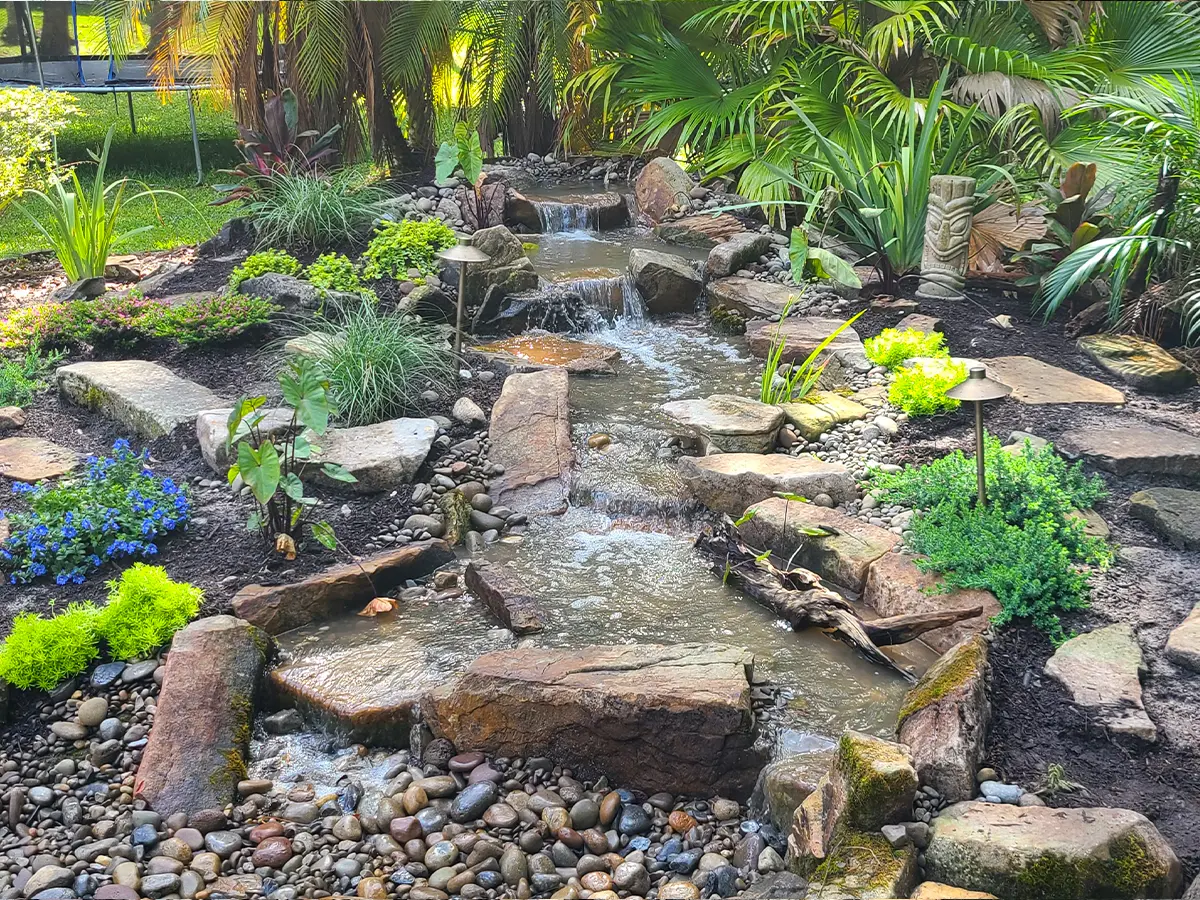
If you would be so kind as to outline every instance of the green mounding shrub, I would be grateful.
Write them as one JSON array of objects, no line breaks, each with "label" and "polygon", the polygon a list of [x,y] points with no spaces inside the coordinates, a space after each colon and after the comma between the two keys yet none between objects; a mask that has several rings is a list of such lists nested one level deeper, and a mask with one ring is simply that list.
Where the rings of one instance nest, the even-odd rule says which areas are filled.
[{"label": "green mounding shrub", "polygon": [[243,281],[269,273],[275,273],[287,275],[298,275],[302,267],[297,259],[283,250],[269,249],[251,254],[231,272],[229,280],[229,289],[236,292]]},{"label": "green mounding shrub", "polygon": [[382,222],[363,256],[365,262],[363,276],[371,279],[387,277],[402,279],[407,278],[408,269],[416,269],[423,275],[434,274],[438,269],[436,253],[455,244],[457,240],[454,232],[440,220],[432,219],[424,222],[409,220],[398,222]]},{"label": "green mounding shrub", "polygon": [[41,688],[50,691],[63,680],[83,672],[98,655],[98,636],[95,629],[96,607],[90,603],[72,603],[60,614],[47,619],[29,612],[20,613],[14,618],[12,630],[0,649],[0,679],[19,689]]},{"label": "green mounding shrub", "polygon": [[65,354],[60,351],[52,351],[45,355],[41,353],[39,345],[35,339],[22,356],[15,359],[6,359],[0,362],[0,406],[24,406],[31,402],[36,392],[46,387],[46,379],[63,358]]},{"label": "green mounding shrub", "polygon": [[145,656],[170,641],[175,632],[188,623],[199,611],[203,592],[190,584],[174,582],[163,568],[142,563],[136,563],[123,572],[118,580],[108,581],[108,603],[100,611],[96,621],[96,632],[105,640],[114,659],[130,659]]},{"label": "green mounding shrub", "polygon": [[375,423],[400,416],[417,408],[419,393],[430,389],[441,390],[454,379],[455,368],[451,351],[439,334],[427,325],[381,311],[374,305],[364,304],[358,308],[346,310],[337,322],[315,321],[308,333],[314,336],[312,355],[327,375],[339,415],[346,424],[355,426]]},{"label": "green mounding shrub", "polygon": [[70,120],[77,107],[73,98],[60,92],[29,88],[0,88],[0,211],[27,188],[43,187],[53,169],[53,138]]},{"label": "green mounding shrub", "polygon": [[938,332],[926,333],[913,329],[905,329],[901,330],[888,328],[883,330],[880,334],[864,341],[864,347],[867,357],[873,364],[884,366],[890,370],[897,368],[907,359],[917,357],[949,358],[949,353],[944,344],[944,335]]},{"label": "green mounding shrub", "polygon": [[172,340],[186,348],[230,341],[255,328],[265,326],[280,308],[263,298],[242,294],[227,294],[209,298],[192,299],[176,305],[158,305],[150,315],[146,326],[155,337]]},{"label": "green mounding shrub", "polygon": [[335,253],[328,253],[322,255],[306,268],[305,277],[312,285],[321,289],[352,293],[361,291],[363,287],[355,264],[346,255]]},{"label": "green mounding shrub", "polygon": [[940,364],[922,363],[902,368],[896,372],[888,394],[889,402],[911,416],[926,416],[956,409],[960,401],[945,396],[947,391],[968,377],[965,363],[948,361]]},{"label": "green mounding shrub", "polygon": [[271,189],[246,202],[247,213],[253,221],[261,244],[299,248],[320,248],[355,242],[361,238],[378,216],[385,193],[377,187],[364,185],[361,174],[353,170],[344,169],[328,175],[319,172],[273,173],[270,177]]},{"label": "green mounding shrub", "polygon": [[916,562],[922,568],[942,573],[948,588],[978,588],[993,591],[1002,609],[995,621],[1001,625],[1023,617],[1058,641],[1063,635],[1058,613],[1087,607],[1089,581],[1084,565],[1108,566],[1113,556],[1105,541],[1084,534],[1084,521],[1075,511],[1091,508],[1104,494],[1102,479],[1085,477],[1079,464],[1068,466],[1049,446],[1037,451],[1027,444],[1018,455],[1002,451],[999,440],[988,437],[985,446],[988,505],[981,509],[976,506],[976,467],[974,458],[957,451],[923,467],[907,467],[901,473],[873,475],[870,487],[883,491],[889,499],[917,509],[908,546],[928,558]]}]

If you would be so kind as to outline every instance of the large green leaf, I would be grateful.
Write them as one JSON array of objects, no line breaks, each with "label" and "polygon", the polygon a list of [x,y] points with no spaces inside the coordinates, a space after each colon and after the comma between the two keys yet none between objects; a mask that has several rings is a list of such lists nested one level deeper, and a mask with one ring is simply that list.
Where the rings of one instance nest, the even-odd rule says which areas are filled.
[{"label": "large green leaf", "polygon": [[313,537],[324,546],[331,550],[336,550],[337,546],[337,540],[333,528],[326,521],[323,521],[312,524],[311,529]]},{"label": "large green leaf", "polygon": [[327,384],[315,363],[307,359],[301,358],[291,361],[288,370],[281,375],[280,382],[285,402],[295,409],[296,417],[300,424],[320,435],[325,433],[331,411],[327,390]]},{"label": "large green leaf", "polygon": [[478,180],[482,171],[484,156],[478,131],[472,128],[465,140],[459,140],[458,161],[469,184],[474,185]]},{"label": "large green leaf", "polygon": [[459,149],[456,143],[442,142],[435,157],[435,177],[438,182],[443,182],[450,178],[459,164]]},{"label": "large green leaf", "polygon": [[801,227],[793,227],[791,232],[789,248],[789,258],[793,280],[799,284],[803,279],[809,256],[809,243],[806,231]]},{"label": "large green leaf", "polygon": [[862,289],[862,282],[852,266],[840,257],[828,250],[811,246],[808,250],[808,258],[813,262],[815,270],[818,276],[856,289]]},{"label": "large green leaf", "polygon": [[356,477],[342,466],[334,463],[327,462],[322,464],[322,472],[328,477],[334,480],[347,483],[354,483],[358,481]]},{"label": "large green leaf", "polygon": [[280,483],[281,471],[279,456],[273,443],[265,442],[258,448],[254,448],[244,442],[238,444],[238,469],[243,481],[251,490],[256,500],[265,507],[274,495]]}]

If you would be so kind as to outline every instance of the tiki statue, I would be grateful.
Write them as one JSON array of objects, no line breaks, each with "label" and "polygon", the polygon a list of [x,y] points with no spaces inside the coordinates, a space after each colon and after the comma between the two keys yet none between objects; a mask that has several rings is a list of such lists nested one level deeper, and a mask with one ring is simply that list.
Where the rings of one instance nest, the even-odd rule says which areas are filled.
[{"label": "tiki statue", "polygon": [[935,175],[930,180],[928,204],[920,285],[916,295],[928,299],[961,299],[968,262],[976,180],[971,177]]}]

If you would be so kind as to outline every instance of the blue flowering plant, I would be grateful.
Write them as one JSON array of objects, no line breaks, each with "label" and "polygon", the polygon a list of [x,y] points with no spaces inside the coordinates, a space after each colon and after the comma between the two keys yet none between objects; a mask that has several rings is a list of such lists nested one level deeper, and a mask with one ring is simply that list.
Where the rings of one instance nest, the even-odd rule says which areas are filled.
[{"label": "blue flowering plant", "polygon": [[26,584],[42,577],[52,577],[59,585],[84,582],[87,574],[110,560],[151,557],[158,553],[157,540],[186,526],[192,509],[186,492],[169,478],[158,476],[149,468],[148,449],[137,454],[123,438],[114,443],[112,457],[88,457],[84,474],[53,486],[14,483],[13,494],[24,495],[28,510],[3,513],[10,525],[10,536],[0,546],[0,570],[7,572],[10,584]]}]

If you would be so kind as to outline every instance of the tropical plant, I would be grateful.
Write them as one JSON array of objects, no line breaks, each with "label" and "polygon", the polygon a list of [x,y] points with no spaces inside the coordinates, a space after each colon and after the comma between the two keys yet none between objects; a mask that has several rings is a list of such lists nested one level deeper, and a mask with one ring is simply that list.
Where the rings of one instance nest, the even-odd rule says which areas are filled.
[{"label": "tropical plant", "polygon": [[295,257],[283,250],[268,249],[250,254],[244,261],[233,269],[229,278],[229,290],[237,292],[242,282],[269,273],[296,275],[301,271],[302,266]]},{"label": "tropical plant", "polygon": [[0,88],[0,211],[28,187],[42,187],[53,170],[54,161],[52,151],[54,134],[66,124],[76,107],[70,96],[58,91],[46,91],[30,87],[26,88]]},{"label": "tropical plant", "polygon": [[96,632],[105,642],[113,659],[127,660],[145,656],[169,642],[175,633],[198,614],[204,592],[190,584],[173,582],[164,568],[136,563],[121,573],[119,579],[108,582],[108,601],[95,618]]},{"label": "tropical plant", "polygon": [[0,406],[24,406],[31,402],[35,393],[46,387],[46,379],[66,355],[61,351],[51,351],[43,355],[38,340],[35,334],[24,353],[17,358],[0,360]]},{"label": "tropical plant", "polygon": [[1088,197],[1096,181],[1097,165],[1076,163],[1065,171],[1061,185],[1043,183],[1040,187],[1048,207],[1044,217],[1047,232],[1038,240],[1032,241],[1026,250],[1013,256],[1013,260],[1023,262],[1029,274],[1016,283],[1024,285],[1036,285],[1071,252],[1094,240],[1107,236],[1113,229],[1107,210],[1115,197],[1116,191],[1111,187],[1104,189],[1095,197]]},{"label": "tropical plant", "polygon": [[[773,333],[760,383],[760,402],[768,404],[779,404],[801,400],[811,392],[824,372],[829,360],[826,351],[833,342],[862,315],[860,311],[837,328],[827,337],[800,363],[792,363],[785,369],[781,364],[787,341],[778,329]],[[780,322],[785,321],[795,298],[791,297],[785,306]]]},{"label": "tropical plant", "polygon": [[863,283],[850,264],[829,250],[811,245],[806,230],[797,226],[792,229],[789,244],[789,260],[793,281],[800,284],[810,277],[815,280],[827,280],[855,289],[861,289]]},{"label": "tropical plant", "polygon": [[394,418],[418,409],[420,394],[430,389],[443,393],[454,378],[456,369],[447,343],[430,327],[410,318],[380,311],[375,305],[365,304],[355,309],[345,311],[337,322],[317,322],[308,327],[310,354],[317,360],[328,377],[331,395],[336,402],[339,418],[350,426],[366,425]]},{"label": "tropical plant", "polygon": [[427,221],[405,220],[400,222],[382,221],[363,256],[363,276],[369,279],[387,278],[406,279],[410,269],[416,269],[422,276],[437,272],[437,252],[452,246],[458,241],[454,232],[441,220],[431,219]]},{"label": "tropical plant", "polygon": [[473,185],[478,180],[482,170],[484,156],[477,128],[473,128],[466,122],[461,121],[456,124],[452,140],[445,141],[440,145],[436,158],[436,179],[440,182],[446,181],[460,168],[467,182]]},{"label": "tropical plant", "polygon": [[328,174],[318,172],[278,173],[271,176],[272,190],[258,194],[246,202],[246,214],[253,222],[260,245],[272,245],[296,248],[315,248],[352,243],[361,239],[378,216],[385,193],[376,186],[365,183],[361,174],[355,170],[344,169]]},{"label": "tropical plant", "polygon": [[148,196],[152,201],[157,194],[168,194],[182,198],[173,192],[145,188],[132,196],[125,197],[129,179],[122,178],[108,184],[104,181],[113,131],[109,128],[98,161],[90,191],[84,189],[75,166],[67,174],[52,178],[48,190],[26,189],[25,195],[33,197],[46,212],[45,222],[38,218],[24,202],[14,201],[15,205],[52,247],[68,278],[74,281],[102,276],[112,248],[123,241],[151,229],[149,224],[118,233],[117,226],[124,204]]},{"label": "tropical plant", "polygon": [[49,691],[65,679],[80,674],[99,655],[98,638],[94,626],[97,610],[92,603],[72,603],[58,614],[45,619],[31,612],[18,613],[14,618],[11,631],[0,649],[0,679],[19,689],[38,688]]},{"label": "tropical plant", "polygon": [[257,329],[262,329],[281,308],[263,298],[242,294],[222,294],[214,297],[189,299],[177,304],[155,304],[146,317],[145,328],[155,337],[174,341],[185,348],[234,341]]},{"label": "tropical plant", "polygon": [[109,560],[154,556],[158,551],[156,540],[186,526],[192,510],[186,492],[167,477],[158,478],[149,467],[149,450],[135,453],[124,438],[113,443],[113,457],[88,457],[84,474],[54,485],[13,483],[13,493],[24,497],[28,510],[8,512],[11,534],[0,546],[0,569],[8,571],[11,584],[25,584],[44,576],[54,577],[57,584],[82,583],[88,573]]},{"label": "tropical plant", "polygon": [[926,416],[956,409],[960,402],[945,395],[947,391],[963,381],[967,376],[966,363],[947,359],[924,361],[901,368],[895,372],[888,394],[889,403],[901,409],[910,416]]},{"label": "tropical plant", "polygon": [[351,483],[358,480],[342,466],[331,462],[315,462],[320,449],[313,441],[326,433],[333,407],[329,394],[330,382],[316,362],[306,357],[291,358],[279,377],[285,407],[292,411],[285,429],[263,429],[268,415],[261,411],[268,399],[264,396],[239,398],[230,412],[225,446],[237,459],[227,472],[230,484],[240,479],[250,490],[257,508],[247,521],[248,531],[261,533],[274,543],[275,551],[292,560],[297,553],[297,542],[306,523],[313,538],[330,549],[336,549],[336,538],[332,528],[326,521],[308,522],[316,504],[316,498],[306,494],[302,477],[310,466],[320,469],[325,477],[334,481]]},{"label": "tropical plant", "polygon": [[949,353],[944,343],[944,335],[939,332],[924,332],[913,329],[898,329],[886,328],[878,335],[864,340],[864,350],[869,361],[876,365],[884,366],[890,370],[899,367],[905,360],[913,358],[949,358]]}]

